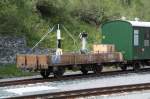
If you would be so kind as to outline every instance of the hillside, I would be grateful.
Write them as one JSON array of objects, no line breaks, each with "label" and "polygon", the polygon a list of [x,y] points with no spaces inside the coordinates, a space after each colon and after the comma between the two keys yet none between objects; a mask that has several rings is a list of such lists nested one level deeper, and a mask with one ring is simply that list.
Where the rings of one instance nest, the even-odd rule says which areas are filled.
[{"label": "hillside", "polygon": [[[52,27],[57,24],[61,24],[65,26],[69,32],[70,33],[71,33],[76,40],[78,46],[80,45],[78,36],[80,32],[84,31],[88,32],[89,36],[88,38],[89,46],[93,43],[99,43],[101,38],[100,33],[100,28],[101,24],[109,20],[119,19],[123,16],[127,17],[127,19],[132,20],[136,17],[140,18],[140,20],[146,21],[150,21],[150,8],[149,10],[150,1],[148,0],[94,0],[94,2],[91,0],[0,0],[0,36],[8,35],[13,36],[26,36],[27,42],[28,42],[28,46],[32,47],[40,38],[43,35]],[[74,47],[74,45],[73,41],[66,32],[67,31],[62,30],[63,40],[63,49],[68,50],[77,50],[75,45]],[[55,48],[56,46],[56,36],[55,32],[53,32],[38,46],[42,47],[46,47]]]}]

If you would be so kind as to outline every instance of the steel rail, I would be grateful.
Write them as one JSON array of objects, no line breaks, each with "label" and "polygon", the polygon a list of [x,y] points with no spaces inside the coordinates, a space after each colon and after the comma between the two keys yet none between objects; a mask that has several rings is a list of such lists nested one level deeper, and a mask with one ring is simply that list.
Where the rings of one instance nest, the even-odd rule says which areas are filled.
[{"label": "steel rail", "polygon": [[90,73],[86,75],[78,74],[70,75],[66,75],[60,78],[58,78],[50,77],[46,79],[40,78],[35,78],[25,79],[19,80],[5,81],[0,82],[0,87],[10,86],[17,85],[29,84],[40,83],[48,82],[57,81],[67,80],[86,78],[95,77],[99,77],[110,76],[119,75],[131,73],[145,73],[150,71],[150,69],[142,69],[142,70],[138,72],[132,71],[134,70],[120,71],[113,71],[103,72],[99,74]]},{"label": "steel rail", "polygon": [[150,90],[150,83],[142,83],[140,84],[125,85],[113,86],[107,87],[95,88],[87,89],[75,90],[60,92],[45,93],[43,94],[30,95],[26,96],[20,96],[8,98],[9,99],[34,99],[38,98],[51,99],[67,99],[81,97],[93,96],[106,95],[114,94],[118,93],[129,92],[137,91],[146,90]]}]

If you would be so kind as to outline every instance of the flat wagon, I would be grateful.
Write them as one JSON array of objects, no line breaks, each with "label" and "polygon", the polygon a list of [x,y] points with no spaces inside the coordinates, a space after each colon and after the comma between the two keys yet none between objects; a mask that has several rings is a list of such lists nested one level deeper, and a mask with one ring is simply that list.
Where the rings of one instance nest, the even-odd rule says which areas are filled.
[{"label": "flat wagon", "polygon": [[70,53],[59,55],[27,55],[29,54],[23,55],[17,55],[17,67],[21,68],[22,69],[27,69],[31,70],[40,71],[42,76],[44,77],[48,77],[50,73],[52,73],[56,76],[62,76],[62,75],[65,71],[66,68],[71,68],[71,69],[75,67],[79,68],[82,72],[83,74],[87,74],[89,70],[93,70],[96,73],[100,73],[102,69],[103,65],[103,64],[114,63],[121,63],[123,61],[123,57],[121,53],[119,52],[101,52],[97,53],[90,53],[84,54],[74,53]]}]

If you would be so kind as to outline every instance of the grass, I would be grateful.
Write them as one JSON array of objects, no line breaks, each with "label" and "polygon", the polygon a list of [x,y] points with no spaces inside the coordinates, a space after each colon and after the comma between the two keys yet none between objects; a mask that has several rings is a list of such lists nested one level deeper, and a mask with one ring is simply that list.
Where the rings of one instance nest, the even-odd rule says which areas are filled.
[{"label": "grass", "polygon": [[10,64],[6,65],[0,65],[0,78],[8,78],[15,77],[28,76],[29,76],[36,74],[31,72],[27,72],[21,71],[21,70],[17,68],[15,64]]}]

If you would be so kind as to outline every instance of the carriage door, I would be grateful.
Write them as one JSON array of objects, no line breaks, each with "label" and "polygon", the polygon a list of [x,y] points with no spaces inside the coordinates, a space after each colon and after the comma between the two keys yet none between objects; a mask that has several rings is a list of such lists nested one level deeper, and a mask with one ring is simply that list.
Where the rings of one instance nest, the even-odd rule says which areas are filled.
[{"label": "carriage door", "polygon": [[149,27],[145,27],[144,30],[143,35],[144,33],[143,45],[144,45],[143,49],[144,48],[143,58],[146,59],[150,59],[149,56],[150,58],[150,28]]},{"label": "carriage door", "polygon": [[142,59],[143,57],[144,50],[143,45],[143,34],[142,36],[143,32],[142,34],[143,30],[141,27],[134,27],[133,36],[133,44],[134,42],[133,47],[134,45],[133,50],[133,56],[135,57],[132,57],[136,60],[137,59]]},{"label": "carriage door", "polygon": [[135,28],[134,29],[134,34],[133,32],[134,38],[134,50],[133,51],[134,55],[134,59],[148,59],[150,56],[150,28],[146,27],[137,27]]},{"label": "carriage door", "polygon": [[134,59],[138,59],[139,55],[140,57],[139,50],[139,29],[138,28],[134,28],[133,35],[133,44],[134,42],[133,47],[133,54],[134,52],[133,56],[134,54]]}]

